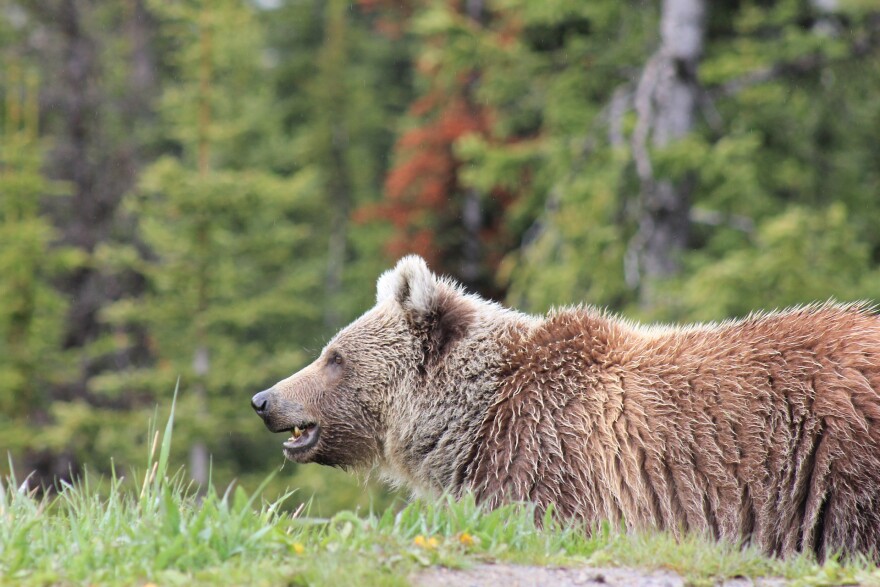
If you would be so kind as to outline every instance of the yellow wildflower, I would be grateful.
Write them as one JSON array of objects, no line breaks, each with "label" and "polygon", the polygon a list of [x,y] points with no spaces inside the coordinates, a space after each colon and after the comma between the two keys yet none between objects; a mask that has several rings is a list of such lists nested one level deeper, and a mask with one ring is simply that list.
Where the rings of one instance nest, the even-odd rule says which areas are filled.
[{"label": "yellow wildflower", "polygon": [[303,544],[298,542],[296,542],[291,545],[291,550],[298,555],[300,555],[304,553],[305,552],[305,548]]},{"label": "yellow wildflower", "polygon": [[413,541],[415,545],[425,549],[435,549],[439,544],[438,540],[434,537],[426,537],[422,535],[417,535]]}]

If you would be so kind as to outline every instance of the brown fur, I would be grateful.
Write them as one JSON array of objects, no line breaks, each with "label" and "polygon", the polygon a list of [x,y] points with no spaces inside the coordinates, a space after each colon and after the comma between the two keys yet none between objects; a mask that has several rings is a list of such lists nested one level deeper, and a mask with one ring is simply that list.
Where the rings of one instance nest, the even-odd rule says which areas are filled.
[{"label": "brown fur", "polygon": [[[322,437],[312,452],[287,456],[301,462],[377,467],[391,480],[422,493],[474,493],[480,501],[494,506],[505,500],[528,500],[542,511],[552,504],[561,517],[595,523],[602,520],[623,521],[629,527],[704,532],[721,539],[755,543],[768,553],[787,555],[797,551],[863,553],[880,562],[880,319],[863,306],[823,305],[752,317],[738,322],[683,328],[642,328],[589,308],[561,310],[543,319],[516,313],[465,294],[453,283],[433,277],[420,259],[407,258],[380,280],[378,306],[338,334],[314,364],[271,389],[276,408],[263,418],[274,431],[304,419],[321,423]],[[328,376],[328,357],[340,352],[346,359],[340,372]]]},{"label": "brown fur", "polygon": [[572,310],[556,314],[530,334],[509,340],[500,391],[482,424],[477,444],[481,447],[467,476],[480,498],[496,503],[501,497],[529,500],[543,506],[553,503],[563,515],[591,521],[625,519],[629,527],[704,531],[729,540],[749,539],[768,552],[783,555],[802,550],[864,552],[877,558],[880,533],[880,321],[863,308],[829,305],[758,317],[716,327],[646,333],[590,310]]}]

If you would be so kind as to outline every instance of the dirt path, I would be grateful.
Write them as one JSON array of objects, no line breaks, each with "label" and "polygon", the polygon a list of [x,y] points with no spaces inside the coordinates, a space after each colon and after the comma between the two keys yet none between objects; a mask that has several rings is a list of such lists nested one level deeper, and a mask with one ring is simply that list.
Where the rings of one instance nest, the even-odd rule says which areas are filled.
[{"label": "dirt path", "polygon": [[[459,587],[620,587],[628,586],[643,587],[682,587],[686,585],[682,577],[671,571],[650,571],[634,569],[581,567],[575,568],[552,568],[503,564],[481,564],[465,570],[433,568],[412,577],[413,585],[419,587],[446,587],[452,585]],[[784,587],[787,583],[781,579],[732,579],[719,584],[725,587]]]}]

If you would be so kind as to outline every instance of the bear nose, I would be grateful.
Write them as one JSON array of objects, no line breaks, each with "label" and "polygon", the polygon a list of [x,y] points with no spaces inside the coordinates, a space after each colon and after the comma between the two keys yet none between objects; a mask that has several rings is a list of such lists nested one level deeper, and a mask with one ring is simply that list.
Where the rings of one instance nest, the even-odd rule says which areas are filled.
[{"label": "bear nose", "polygon": [[258,393],[253,396],[251,401],[251,405],[258,415],[265,419],[270,408],[270,401],[272,393],[271,389],[265,390]]}]

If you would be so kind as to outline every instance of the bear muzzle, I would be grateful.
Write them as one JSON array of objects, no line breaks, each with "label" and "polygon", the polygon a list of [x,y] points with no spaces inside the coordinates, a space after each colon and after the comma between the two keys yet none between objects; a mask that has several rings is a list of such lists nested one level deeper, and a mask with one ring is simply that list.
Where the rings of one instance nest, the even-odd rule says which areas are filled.
[{"label": "bear muzzle", "polygon": [[272,432],[288,432],[292,435],[283,445],[285,455],[288,459],[297,461],[316,445],[320,437],[321,429],[315,419],[310,416],[302,405],[280,396],[273,387],[253,395],[251,404],[256,413],[262,418],[267,428]]}]

